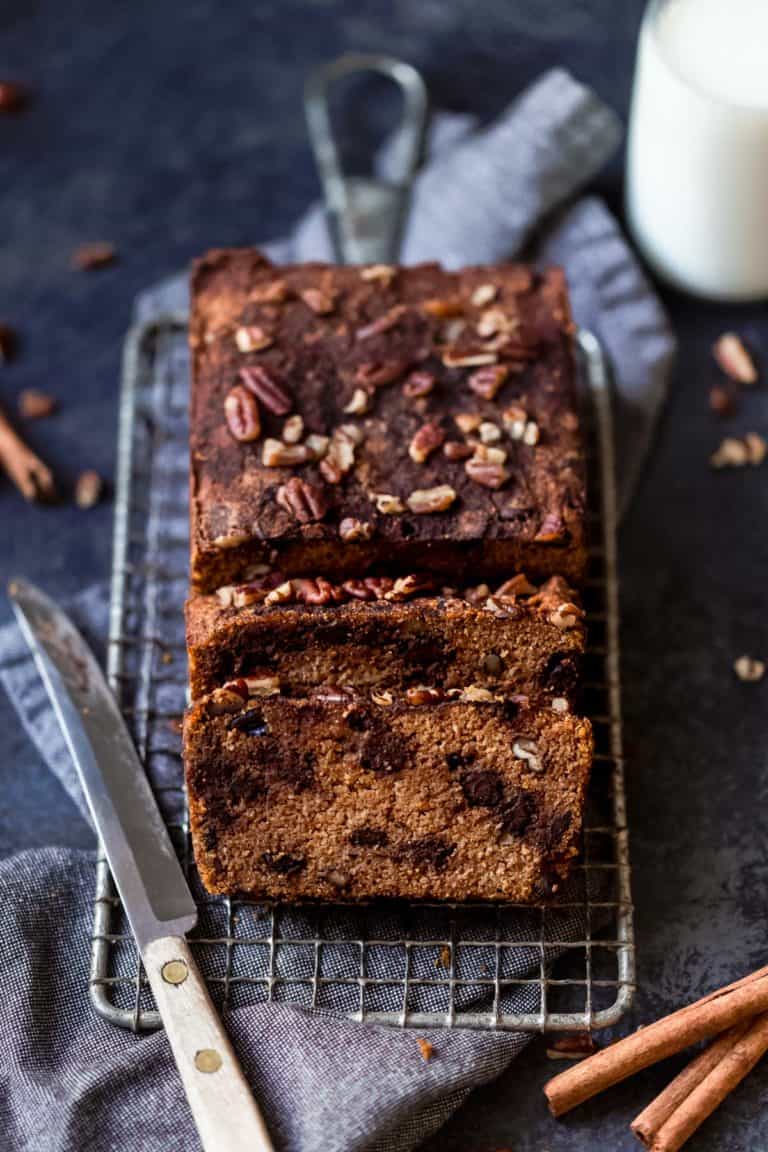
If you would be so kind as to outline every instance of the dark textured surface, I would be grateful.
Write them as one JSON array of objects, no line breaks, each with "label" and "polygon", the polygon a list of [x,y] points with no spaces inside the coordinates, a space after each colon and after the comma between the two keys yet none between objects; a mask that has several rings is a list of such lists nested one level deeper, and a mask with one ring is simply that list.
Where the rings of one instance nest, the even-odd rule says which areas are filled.
[{"label": "dark textured surface", "polygon": [[[489,115],[546,65],[563,62],[625,115],[641,0],[420,1],[386,4],[368,0],[333,2],[134,4],[5,0],[0,15],[4,70],[34,85],[38,97],[24,118],[0,120],[0,312],[24,332],[23,357],[0,377],[5,402],[24,386],[48,387],[62,397],[62,414],[34,429],[33,437],[67,479],[82,465],[112,471],[120,340],[135,292],[211,245],[248,243],[279,234],[317,191],[301,114],[300,86],[307,67],[346,48],[378,48],[400,53],[425,68],[436,100]],[[768,336],[764,309],[705,306],[665,295],[682,340],[679,367],[650,468],[622,533],[623,633],[630,799],[640,987],[629,1029],[765,961],[765,722],[767,685],[741,685],[730,672],[731,659],[743,651],[765,655],[766,471],[711,473],[705,461],[723,430],[706,407],[711,339],[725,327],[739,326],[759,342]],[[650,1070],[557,1124],[547,1117],[539,1088],[552,1069],[538,1040],[501,1080],[477,1095],[431,1148],[467,1152],[636,1148],[625,1127],[632,1115],[672,1076],[680,1060]],[[19,570],[63,594],[107,573],[111,511],[29,510],[1,485],[2,577]],[[58,786],[31,757],[6,702],[0,699],[4,782],[0,826],[3,850],[39,843],[88,843],[90,837]],[[768,1075],[759,1068],[690,1144],[692,1152],[740,1152],[768,1147],[768,1120],[758,1114]],[[120,265],[91,275],[69,271],[69,252],[79,241],[110,238],[121,248]],[[766,430],[768,401],[763,387],[751,394],[732,427]],[[618,201],[615,168],[603,183]]]}]

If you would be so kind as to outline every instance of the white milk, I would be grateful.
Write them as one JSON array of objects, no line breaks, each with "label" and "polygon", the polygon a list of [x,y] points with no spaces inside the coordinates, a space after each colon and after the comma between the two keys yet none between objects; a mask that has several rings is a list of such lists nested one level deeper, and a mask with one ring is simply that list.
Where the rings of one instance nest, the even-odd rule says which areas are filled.
[{"label": "white milk", "polygon": [[647,260],[660,274],[686,290],[714,298],[752,298],[768,294],[768,0],[658,0],[649,6],[640,36],[628,141],[627,176],[627,213],[632,232]]}]

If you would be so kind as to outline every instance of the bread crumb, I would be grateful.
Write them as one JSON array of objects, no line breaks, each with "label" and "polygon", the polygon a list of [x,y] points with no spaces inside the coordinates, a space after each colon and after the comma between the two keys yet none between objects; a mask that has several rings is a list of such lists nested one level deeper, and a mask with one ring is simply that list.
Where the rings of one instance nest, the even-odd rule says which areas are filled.
[{"label": "bread crumb", "polygon": [[423,1059],[425,1063],[429,1062],[435,1054],[434,1046],[427,1040],[421,1037],[417,1037],[417,1042]]}]

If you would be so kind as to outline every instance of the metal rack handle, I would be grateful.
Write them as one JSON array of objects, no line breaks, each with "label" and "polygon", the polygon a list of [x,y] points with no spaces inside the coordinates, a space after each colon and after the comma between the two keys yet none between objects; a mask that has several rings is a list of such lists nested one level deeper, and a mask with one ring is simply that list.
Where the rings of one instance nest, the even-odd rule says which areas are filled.
[{"label": "metal rack handle", "polygon": [[[340,264],[396,262],[399,253],[413,180],[421,157],[428,112],[427,89],[419,72],[409,64],[383,55],[346,54],[310,74],[305,87],[305,108],[310,137],[321,180],[334,256]],[[376,177],[346,176],[343,170],[329,112],[329,92],[334,83],[345,76],[373,71],[392,80],[400,89],[404,97],[403,115],[393,143],[397,174],[394,179],[384,180]]]}]

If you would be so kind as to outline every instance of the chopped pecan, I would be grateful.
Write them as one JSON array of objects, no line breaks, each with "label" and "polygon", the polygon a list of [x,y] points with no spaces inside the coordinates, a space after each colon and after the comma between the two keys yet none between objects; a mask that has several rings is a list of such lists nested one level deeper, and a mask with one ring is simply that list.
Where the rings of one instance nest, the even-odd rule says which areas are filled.
[{"label": "chopped pecan", "polygon": [[528,421],[526,410],[518,405],[511,405],[502,412],[502,420],[511,438],[519,441],[523,439]]},{"label": "chopped pecan", "polygon": [[529,446],[534,446],[539,442],[540,434],[539,426],[533,421],[529,420],[526,424],[523,433],[522,442]]},{"label": "chopped pecan", "polygon": [[445,432],[437,421],[431,421],[421,426],[411,439],[408,450],[410,458],[416,463],[421,464],[425,462],[431,454],[441,446],[445,438]]},{"label": "chopped pecan", "polygon": [[533,740],[526,738],[519,737],[513,744],[512,752],[515,757],[527,763],[529,768],[535,772],[542,772],[543,766],[538,746]]},{"label": "chopped pecan", "polygon": [[334,311],[336,300],[335,295],[317,288],[309,288],[300,292],[301,298],[309,309],[316,314],[321,315],[327,315]]},{"label": "chopped pecan", "polygon": [[443,319],[461,316],[464,309],[464,305],[462,299],[458,295],[453,297],[426,299],[420,305],[422,310],[428,315],[434,317]]},{"label": "chopped pecan", "polygon": [[459,413],[454,416],[454,421],[459,429],[463,434],[467,435],[477,430],[482,422],[482,416],[478,413]]},{"label": "chopped pecan", "polygon": [[388,690],[381,691],[371,691],[371,698],[374,703],[382,707],[390,707],[394,702],[393,694]]},{"label": "chopped pecan", "polygon": [[408,367],[408,363],[404,361],[378,361],[374,362],[363,362],[356,367],[354,377],[355,383],[365,387],[377,388],[393,382],[401,377]]},{"label": "chopped pecan", "polygon": [[367,586],[364,580],[357,579],[345,581],[341,586],[347,595],[354,599],[368,601],[376,599],[374,591]]},{"label": "chopped pecan", "polygon": [[496,699],[495,695],[487,688],[477,685],[470,685],[460,690],[459,698],[462,702],[479,703],[493,703]]},{"label": "chopped pecan", "polygon": [[320,605],[338,601],[341,597],[338,590],[328,581],[321,577],[314,579],[297,579],[293,581],[296,596],[299,601],[309,604]]},{"label": "chopped pecan", "polygon": [[469,350],[465,351],[450,347],[444,350],[442,354],[442,361],[445,366],[450,368],[457,367],[478,367],[496,364],[498,357],[496,351],[482,350]]},{"label": "chopped pecan", "polygon": [[719,416],[728,416],[733,414],[735,407],[734,396],[732,390],[722,385],[714,385],[709,392],[709,408]]},{"label": "chopped pecan", "polygon": [[276,304],[283,303],[288,298],[289,292],[287,283],[282,279],[273,280],[261,285],[257,285],[249,291],[248,296],[249,302],[260,304]]},{"label": "chopped pecan", "polygon": [[483,312],[477,321],[476,330],[481,337],[488,338],[499,334],[507,335],[513,332],[518,325],[517,319],[509,316],[498,308],[491,308]]},{"label": "chopped pecan", "polygon": [[490,589],[487,583],[478,584],[480,585],[467,587],[464,591],[463,595],[465,600],[471,604],[479,604],[490,595]]},{"label": "chopped pecan", "polygon": [[243,353],[258,351],[268,348],[273,344],[273,337],[262,328],[255,325],[244,325],[237,328],[235,332],[235,342],[239,350]]},{"label": "chopped pecan", "polygon": [[390,330],[398,324],[407,310],[405,304],[397,304],[379,317],[358,329],[355,333],[356,340],[365,341]]},{"label": "chopped pecan", "polygon": [[728,332],[720,336],[713,347],[714,356],[723,371],[735,382],[750,385],[756,383],[758,375],[755,363],[740,337],[736,333]]},{"label": "chopped pecan", "polygon": [[279,505],[294,516],[301,523],[308,523],[321,520],[328,510],[328,502],[324,491],[320,486],[309,483],[297,477],[293,477],[277,489],[276,500]]},{"label": "chopped pecan", "polygon": [[435,375],[426,371],[413,371],[407,378],[402,387],[403,394],[406,398],[411,399],[425,396],[432,392],[436,382]]},{"label": "chopped pecan", "polygon": [[388,594],[394,586],[394,582],[392,578],[386,577],[366,577],[364,580],[365,585],[374,595],[377,600],[381,600],[386,599]]},{"label": "chopped pecan", "polygon": [[319,460],[323,458],[327,451],[330,441],[329,437],[311,432],[306,438],[304,443],[311,454],[312,459]]},{"label": "chopped pecan", "polygon": [[415,490],[407,497],[407,506],[413,514],[427,514],[445,511],[450,508],[456,499],[457,494],[450,485],[440,485],[429,489]]},{"label": "chopped pecan", "polygon": [[495,596],[501,598],[508,598],[525,597],[534,595],[538,592],[538,588],[530,582],[524,573],[518,573],[513,577],[504,582],[495,592]]},{"label": "chopped pecan", "polygon": [[375,264],[360,268],[360,275],[362,279],[369,282],[374,281],[380,281],[386,288],[390,284],[397,274],[397,270],[394,266],[383,264]]},{"label": "chopped pecan", "polygon": [[335,485],[340,484],[343,478],[343,473],[336,461],[330,458],[323,458],[319,465],[320,472],[328,484]]},{"label": "chopped pecan", "polygon": [[325,458],[321,462],[320,469],[328,483],[337,484],[353,468],[355,456],[355,445],[359,442],[358,435],[359,430],[353,425],[343,425],[333,431]]},{"label": "chopped pecan", "polygon": [[582,610],[576,605],[571,603],[566,602],[558,605],[549,615],[549,621],[558,628],[568,630],[578,626],[584,614]]},{"label": "chopped pecan", "polygon": [[510,472],[502,466],[504,464],[484,461],[474,456],[465,462],[465,470],[470,479],[482,486],[491,489],[500,489],[509,478]]},{"label": "chopped pecan", "polygon": [[288,445],[275,439],[268,438],[264,441],[262,456],[262,463],[264,467],[291,467],[302,464],[314,459],[311,449],[304,444]]},{"label": "chopped pecan", "polygon": [[56,410],[56,401],[54,397],[42,391],[35,389],[23,389],[18,398],[18,406],[19,414],[23,419],[32,420],[48,417]]},{"label": "chopped pecan", "polygon": [[262,365],[253,365],[240,368],[240,377],[244,385],[252,392],[268,411],[276,415],[286,415],[290,412],[292,405],[291,397],[285,390],[269,373]]},{"label": "chopped pecan", "polygon": [[371,493],[370,495],[375,504],[377,511],[384,515],[397,515],[403,513],[405,509],[403,504],[399,497],[386,493]]},{"label": "chopped pecan", "polygon": [[735,660],[733,666],[735,672],[738,678],[745,682],[756,682],[761,681],[765,673],[765,662],[747,655],[743,655]]},{"label": "chopped pecan", "polygon": [[295,597],[295,592],[293,582],[288,580],[270,591],[265,598],[264,603],[267,607],[292,601]]},{"label": "chopped pecan", "polygon": [[114,245],[108,242],[96,242],[84,244],[77,248],[73,254],[72,259],[73,266],[79,270],[88,271],[103,268],[113,263],[116,258],[116,249]]},{"label": "chopped pecan", "polygon": [[420,594],[433,591],[434,587],[434,581],[428,574],[414,574],[395,579],[393,586],[383,597],[388,601],[400,602]]},{"label": "chopped pecan", "polygon": [[89,509],[95,506],[101,498],[104,485],[101,476],[94,470],[85,470],[78,476],[75,487],[75,504],[82,509]]},{"label": "chopped pecan", "polygon": [[352,396],[343,409],[344,413],[356,415],[364,415],[368,410],[370,399],[368,392],[362,388],[356,387]]},{"label": "chopped pecan", "polygon": [[287,444],[295,444],[301,441],[304,431],[304,422],[301,414],[294,414],[286,419],[283,426],[282,433],[282,439]]},{"label": "chopped pecan", "polygon": [[726,467],[742,467],[750,462],[749,450],[744,440],[732,437],[725,437],[715,452],[710,457],[710,464],[713,468],[720,469]]},{"label": "chopped pecan", "polygon": [[749,463],[756,466],[762,463],[765,458],[768,451],[768,446],[764,438],[756,433],[750,432],[745,434],[744,441],[747,448]]},{"label": "chopped pecan", "polygon": [[347,517],[342,519],[339,525],[339,535],[342,540],[346,542],[360,540],[366,540],[371,537],[373,530],[373,526],[369,522],[350,517]]},{"label": "chopped pecan", "polygon": [[489,362],[488,365],[471,374],[468,381],[470,389],[477,395],[485,399],[493,400],[509,375],[509,367],[505,365],[493,364]]},{"label": "chopped pecan", "polygon": [[501,464],[505,463],[507,456],[506,450],[495,445],[479,443],[474,443],[474,460],[483,463]]},{"label": "chopped pecan", "polygon": [[497,443],[501,438],[502,433],[498,425],[491,421],[483,421],[479,426],[477,430],[480,441],[484,444],[488,445]]},{"label": "chopped pecan", "polygon": [[230,432],[235,439],[241,442],[250,442],[258,439],[261,433],[261,426],[258,402],[254,396],[244,387],[238,384],[231,388],[225,399],[224,408],[226,421]]},{"label": "chopped pecan", "polygon": [[344,423],[337,428],[333,434],[333,438],[344,438],[354,446],[360,445],[364,439],[364,432],[358,425],[351,423]]},{"label": "chopped pecan", "polygon": [[471,298],[471,302],[475,307],[482,308],[493,302],[497,298],[498,290],[494,284],[487,283],[478,286],[473,292]]},{"label": "chopped pecan", "polygon": [[473,448],[471,445],[457,441],[446,441],[443,445],[443,454],[450,460],[457,461],[466,459],[473,454]]},{"label": "chopped pecan", "polygon": [[565,526],[562,517],[559,513],[554,513],[550,512],[545,515],[540,527],[533,539],[537,542],[549,543],[563,540],[565,536]]},{"label": "chopped pecan", "polygon": [[405,694],[407,703],[411,705],[422,705],[438,703],[445,698],[445,694],[441,689],[422,685],[408,687]]}]

